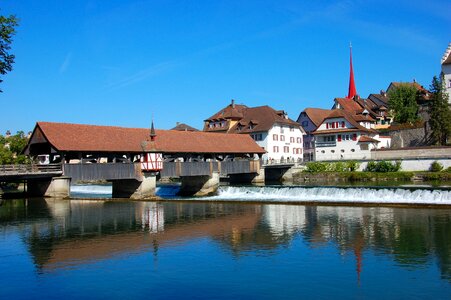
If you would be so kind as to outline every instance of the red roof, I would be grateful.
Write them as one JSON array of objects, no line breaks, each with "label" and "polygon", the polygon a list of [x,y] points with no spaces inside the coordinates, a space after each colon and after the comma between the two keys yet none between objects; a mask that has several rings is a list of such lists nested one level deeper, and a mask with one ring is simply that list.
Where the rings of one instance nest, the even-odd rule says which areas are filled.
[{"label": "red roof", "polygon": [[323,121],[323,120],[333,111],[328,109],[312,108],[306,108],[304,111],[305,113],[312,122],[316,127],[319,127]]},{"label": "red roof", "polygon": [[381,142],[377,140],[367,136],[361,136],[358,141],[359,142],[365,142],[378,143]]},{"label": "red roof", "polygon": [[121,127],[75,124],[43,122],[38,122],[29,143],[28,148],[33,141],[39,140],[39,136],[43,136],[41,142],[45,140],[49,142],[56,150],[64,152],[125,152],[140,153],[150,151],[155,151],[167,153],[266,153],[249,135],[232,134],[222,135],[211,133],[201,132],[166,130],[156,130],[156,137],[155,142],[150,142],[150,130],[145,128],[127,128]]},{"label": "red roof", "polygon": [[370,132],[374,132],[374,130],[366,128],[360,125],[355,119],[355,115],[347,111],[340,109],[335,109],[331,111],[331,112],[323,121],[330,119],[337,118],[343,118],[347,120],[354,128],[349,128],[326,130],[318,130],[318,129],[312,134],[334,133],[342,132],[355,131]]},{"label": "red roof", "polygon": [[288,118],[284,117],[284,111],[277,111],[268,106],[250,107],[243,105],[237,105],[232,103],[211,117],[204,121],[210,122],[209,121],[234,119],[239,121],[230,128],[229,127],[229,122],[226,127],[216,127],[210,128],[207,122],[204,127],[204,131],[210,132],[216,132],[220,131],[232,133],[248,133],[268,131],[276,124],[281,124],[295,127],[300,129],[300,125],[296,122]]}]

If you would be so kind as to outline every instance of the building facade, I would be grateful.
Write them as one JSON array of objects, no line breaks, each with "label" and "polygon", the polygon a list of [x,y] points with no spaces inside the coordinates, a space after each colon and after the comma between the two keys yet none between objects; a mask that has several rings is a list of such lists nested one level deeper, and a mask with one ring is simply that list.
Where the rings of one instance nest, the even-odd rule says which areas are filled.
[{"label": "building facade", "polygon": [[315,159],[319,161],[332,160],[370,159],[372,149],[388,148],[390,145],[390,137],[380,136],[374,128],[376,123],[370,119],[366,120],[341,109],[335,109],[327,116],[313,133],[315,140]]},{"label": "building facade", "polygon": [[263,148],[266,152],[262,159],[270,163],[289,161],[290,162],[301,162],[303,159],[303,138],[304,132],[299,124],[288,118],[287,114],[283,111],[274,109],[268,106],[250,107],[240,104],[236,104],[233,99],[230,104],[209,118],[204,121],[204,131],[208,132],[249,134],[257,144]]},{"label": "building facade", "polygon": [[449,43],[448,47],[445,52],[441,60],[441,71],[444,77],[444,82],[448,96],[448,102],[451,106],[451,43]]}]

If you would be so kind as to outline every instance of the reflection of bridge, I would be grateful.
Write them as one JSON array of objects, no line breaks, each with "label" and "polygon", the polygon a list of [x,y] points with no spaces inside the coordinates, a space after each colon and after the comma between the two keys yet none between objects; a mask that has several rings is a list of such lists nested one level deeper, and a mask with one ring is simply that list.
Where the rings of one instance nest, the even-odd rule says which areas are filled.
[{"label": "reflection of bridge", "polygon": [[37,178],[27,177],[28,193],[36,195],[59,196],[69,196],[71,181],[107,180],[113,182],[113,197],[133,198],[137,199],[148,198],[154,195],[157,176],[170,177],[181,177],[181,194],[202,196],[216,192],[220,176],[227,176],[234,180],[249,181],[263,180],[264,172],[260,165],[260,158],[265,152],[250,136],[238,134],[218,134],[214,133],[160,130],[133,128],[58,123],[38,122],[24,152],[35,160],[62,164],[62,174],[55,174],[46,178]]}]

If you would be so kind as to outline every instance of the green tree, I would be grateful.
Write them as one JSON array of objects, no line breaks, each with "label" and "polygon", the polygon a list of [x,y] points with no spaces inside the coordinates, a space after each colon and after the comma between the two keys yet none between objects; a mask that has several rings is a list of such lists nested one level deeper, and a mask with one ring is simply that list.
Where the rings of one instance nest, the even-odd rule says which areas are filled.
[{"label": "green tree", "polygon": [[438,78],[434,75],[430,88],[432,95],[430,110],[430,118],[429,122],[432,131],[431,135],[433,140],[435,144],[441,145],[445,145],[449,136],[451,135],[451,111],[448,102],[448,96],[445,90],[443,78],[443,75]]},{"label": "green tree", "polygon": [[[8,72],[12,71],[12,66],[14,62],[15,55],[8,53],[11,48],[12,38],[15,33],[16,33],[15,29],[18,24],[18,19],[13,15],[8,16],[10,17],[0,16],[0,74],[4,75]],[[0,83],[4,80],[0,79]],[[0,92],[2,92],[1,88]]]},{"label": "green tree", "polygon": [[29,159],[24,155],[21,154],[22,151],[28,143],[28,139],[25,135],[23,131],[19,131],[15,134],[7,138],[1,135],[0,136],[0,164],[21,164],[28,163]]},{"label": "green tree", "polygon": [[419,107],[417,103],[417,95],[418,91],[415,87],[407,83],[403,83],[398,86],[390,90],[388,94],[389,101],[389,105],[390,109],[394,112],[394,120],[399,123],[413,123],[419,119],[418,115],[418,111]]}]

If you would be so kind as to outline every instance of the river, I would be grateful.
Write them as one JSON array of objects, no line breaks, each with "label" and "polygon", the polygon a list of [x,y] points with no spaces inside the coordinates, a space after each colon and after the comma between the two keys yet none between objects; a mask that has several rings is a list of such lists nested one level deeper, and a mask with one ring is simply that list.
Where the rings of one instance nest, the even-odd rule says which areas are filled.
[{"label": "river", "polygon": [[369,199],[361,194],[366,192],[377,197],[405,199],[414,195],[418,201],[449,202],[449,190],[407,189],[390,189],[383,193],[377,188],[367,190],[330,188],[322,191],[297,187],[223,187],[218,196],[197,200],[182,201],[173,194],[178,187],[170,186],[159,187],[158,194],[168,200],[155,202],[147,202],[103,199],[108,198],[109,186],[74,186],[72,192],[80,200],[46,199],[18,199],[2,200],[0,208],[0,265],[2,284],[0,299],[112,299],[135,298],[166,299],[344,299],[449,299],[451,294],[451,210],[450,206],[414,207],[343,206],[338,202],[331,206],[323,203],[298,204],[306,199],[335,198],[348,202]]}]

